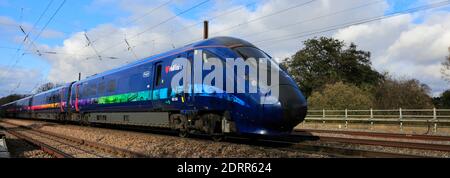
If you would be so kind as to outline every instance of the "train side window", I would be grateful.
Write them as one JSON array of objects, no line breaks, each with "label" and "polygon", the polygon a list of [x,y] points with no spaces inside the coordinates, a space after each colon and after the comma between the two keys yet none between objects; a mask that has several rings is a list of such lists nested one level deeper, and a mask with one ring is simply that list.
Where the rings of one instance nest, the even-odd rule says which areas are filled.
[{"label": "train side window", "polygon": [[96,83],[90,83],[88,86],[89,90],[88,88],[89,93],[89,97],[90,95],[91,97],[96,95],[97,93],[97,88]]},{"label": "train side window", "polygon": [[129,77],[128,81],[129,85],[129,88],[133,91],[137,91],[141,90],[142,86],[141,84],[140,86],[140,81],[142,77],[142,74],[140,73],[136,74],[135,74],[130,77]]},{"label": "train side window", "polygon": [[88,86],[87,84],[84,84],[82,90],[82,95],[85,97],[89,97],[89,93]]},{"label": "train side window", "polygon": [[108,80],[107,88],[107,92],[111,93],[115,91],[116,91],[116,81],[114,80],[110,80],[109,82]]},{"label": "train side window", "polygon": [[104,93],[106,88],[105,85],[105,83],[104,82],[100,82],[98,86],[98,94],[100,95]]},{"label": "train side window", "polygon": [[159,86],[163,83],[162,80],[162,64],[158,64],[156,69],[156,73],[155,86]]},{"label": "train side window", "polygon": [[116,91],[116,81],[114,80],[110,80],[109,82],[108,80],[107,88],[107,92],[111,93]]}]

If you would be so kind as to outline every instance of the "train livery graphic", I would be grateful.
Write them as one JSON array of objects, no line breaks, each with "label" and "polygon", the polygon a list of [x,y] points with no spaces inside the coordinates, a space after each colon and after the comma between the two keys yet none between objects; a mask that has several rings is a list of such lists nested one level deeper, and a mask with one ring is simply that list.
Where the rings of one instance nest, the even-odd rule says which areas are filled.
[{"label": "train livery graphic", "polygon": [[[122,67],[89,77],[83,80],[75,82],[1,106],[9,118],[19,118],[68,121],[84,123],[107,124],[170,128],[179,131],[181,136],[196,132],[205,133],[214,136],[221,136],[227,134],[274,135],[289,134],[293,128],[304,120],[307,112],[307,103],[297,84],[293,80],[283,69],[277,67],[279,80],[278,86],[279,94],[275,103],[261,103],[260,98],[268,94],[259,92],[251,93],[192,92],[178,91],[171,87],[173,77],[182,70],[186,70],[182,65],[172,64],[176,58],[184,58],[193,62],[195,54],[200,52],[202,56],[215,58],[224,62],[228,58],[272,58],[264,52],[250,43],[240,39],[228,37],[217,37],[191,44],[181,48],[140,60]],[[238,85],[240,81],[248,81],[248,74],[238,75],[234,69],[232,74],[226,73],[224,77],[235,76],[231,78],[233,86]],[[182,82],[184,87],[191,91],[198,87],[195,83]],[[190,76],[196,71],[188,71]],[[208,73],[203,73],[203,78]]]}]

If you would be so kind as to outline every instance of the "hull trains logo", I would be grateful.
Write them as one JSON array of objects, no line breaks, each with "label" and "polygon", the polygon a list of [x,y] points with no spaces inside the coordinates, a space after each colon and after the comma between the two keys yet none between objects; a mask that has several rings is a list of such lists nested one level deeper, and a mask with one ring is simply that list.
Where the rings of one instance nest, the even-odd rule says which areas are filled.
[{"label": "hull trains logo", "polygon": [[184,68],[180,65],[178,64],[174,64],[171,66],[167,66],[166,69],[166,73],[179,71],[183,69]]}]

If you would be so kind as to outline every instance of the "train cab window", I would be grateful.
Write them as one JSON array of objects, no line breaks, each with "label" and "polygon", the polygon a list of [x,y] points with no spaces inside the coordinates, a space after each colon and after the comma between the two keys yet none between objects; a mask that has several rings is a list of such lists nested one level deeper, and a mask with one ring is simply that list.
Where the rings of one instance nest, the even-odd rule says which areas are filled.
[{"label": "train cab window", "polygon": [[261,50],[253,47],[237,47],[239,48],[234,48],[234,51],[240,55],[245,60],[250,59],[248,58],[253,58],[257,60],[262,58],[271,59],[271,57]]},{"label": "train cab window", "polygon": [[[279,64],[273,60],[274,59],[263,51],[257,48],[251,47],[238,47],[233,49],[235,52],[245,60],[252,58],[256,60],[256,61],[253,62],[257,62],[261,59],[267,59],[269,64],[273,65],[274,66],[279,67]],[[268,72],[267,74],[270,76],[270,72],[271,72],[270,68],[267,68]],[[258,66],[258,64],[252,62],[251,65],[256,66]],[[270,85],[271,81],[270,78],[268,82]]]},{"label": "train cab window", "polygon": [[159,85],[163,84],[162,77],[162,64],[158,64],[156,68],[156,75],[155,82],[155,86],[161,86]]},{"label": "train cab window", "polygon": [[219,59],[217,56],[212,53],[208,51],[203,51],[202,57],[203,59],[203,63],[208,63],[211,59],[216,58],[214,59]]}]

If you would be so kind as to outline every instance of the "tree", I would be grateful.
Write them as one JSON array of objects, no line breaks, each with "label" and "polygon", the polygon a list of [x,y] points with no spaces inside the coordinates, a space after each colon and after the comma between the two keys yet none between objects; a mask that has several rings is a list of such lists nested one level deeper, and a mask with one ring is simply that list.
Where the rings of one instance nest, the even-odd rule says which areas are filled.
[{"label": "tree", "polygon": [[448,90],[443,93],[442,93],[440,97],[437,97],[433,98],[433,103],[435,104],[436,108],[443,109],[450,109],[450,90]]},{"label": "tree", "polygon": [[378,86],[374,90],[375,104],[376,108],[381,109],[396,109],[400,108],[409,109],[429,109],[434,107],[432,100],[429,94],[431,89],[426,85],[421,83],[417,80],[413,79],[407,80],[396,80],[391,77],[386,77],[386,79]]},{"label": "tree", "polygon": [[450,90],[448,90],[444,92],[441,96],[441,108],[450,109]]},{"label": "tree", "polygon": [[0,106],[1,106],[8,103],[18,100],[19,100],[28,96],[29,95],[21,95],[17,94],[13,94],[2,98],[0,98]]},{"label": "tree", "polygon": [[54,84],[56,83],[48,82],[50,83],[46,83],[40,86],[36,91],[36,93],[39,93],[51,90],[52,89],[62,86],[62,84]]},{"label": "tree", "polygon": [[308,98],[314,90],[320,90],[324,85],[341,81],[358,86],[373,85],[380,83],[384,77],[376,71],[372,69],[370,59],[371,54],[369,52],[358,50],[356,45],[352,43],[346,49],[344,41],[340,41],[332,38],[322,37],[308,40],[304,42],[305,47],[290,58],[285,61],[283,65],[288,67],[288,71],[298,83],[304,93]]},{"label": "tree", "polygon": [[362,90],[357,87],[353,85],[347,85],[342,82],[339,82],[335,84],[326,84],[322,92],[313,92],[308,100],[309,108],[314,109],[340,110],[349,109],[367,109],[373,106],[374,100],[372,96],[369,92]]},{"label": "tree", "polygon": [[[441,72],[443,76],[444,79],[450,83],[450,55],[449,53],[449,57],[448,55],[445,60],[442,64],[443,66]],[[450,54],[450,48],[450,47],[448,48]]]},{"label": "tree", "polygon": [[[29,95],[21,95],[17,94],[13,94],[2,98],[0,98],[0,107],[5,104],[7,104],[11,102],[19,100],[28,96]],[[4,110],[2,109],[0,109],[0,116],[4,116]]]}]

